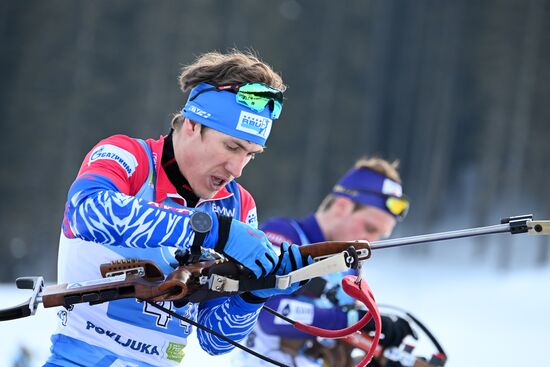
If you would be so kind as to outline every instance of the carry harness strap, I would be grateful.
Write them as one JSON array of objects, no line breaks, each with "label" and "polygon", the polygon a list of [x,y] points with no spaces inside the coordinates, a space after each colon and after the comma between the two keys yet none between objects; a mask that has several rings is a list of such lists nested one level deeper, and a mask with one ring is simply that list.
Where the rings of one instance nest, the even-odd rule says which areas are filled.
[{"label": "carry harness strap", "polygon": [[337,330],[329,330],[316,327],[311,325],[307,325],[293,320],[266,306],[262,307],[274,315],[292,324],[296,329],[314,336],[334,339],[337,338],[342,338],[359,331],[372,319],[375,325],[375,332],[370,349],[366,355],[357,365],[357,367],[364,367],[371,361],[377,349],[380,338],[382,327],[381,316],[375,301],[372,291],[364,279],[360,279],[356,276],[352,275],[347,275],[342,280],[342,288],[348,295],[361,302],[367,307],[368,311],[357,323],[349,327]]}]

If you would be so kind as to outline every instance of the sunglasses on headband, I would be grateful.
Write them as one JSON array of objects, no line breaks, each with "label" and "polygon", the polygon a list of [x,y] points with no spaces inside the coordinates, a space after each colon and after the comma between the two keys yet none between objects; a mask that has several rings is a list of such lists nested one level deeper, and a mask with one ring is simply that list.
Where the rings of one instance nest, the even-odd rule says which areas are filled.
[{"label": "sunglasses on headband", "polygon": [[201,94],[208,91],[228,91],[236,94],[236,102],[249,108],[257,112],[261,112],[267,107],[269,107],[271,112],[271,118],[275,119],[279,118],[282,108],[283,98],[283,94],[282,92],[263,83],[244,83],[246,84],[241,84],[218,86],[203,89],[190,98],[191,102]]},{"label": "sunglasses on headband", "polygon": [[339,185],[338,185],[332,190],[335,192],[341,192],[356,197],[363,193],[374,195],[380,197],[385,198],[385,208],[392,214],[400,221],[405,218],[408,212],[410,204],[408,198],[405,196],[400,196],[400,197],[369,190],[355,190],[347,189]]}]

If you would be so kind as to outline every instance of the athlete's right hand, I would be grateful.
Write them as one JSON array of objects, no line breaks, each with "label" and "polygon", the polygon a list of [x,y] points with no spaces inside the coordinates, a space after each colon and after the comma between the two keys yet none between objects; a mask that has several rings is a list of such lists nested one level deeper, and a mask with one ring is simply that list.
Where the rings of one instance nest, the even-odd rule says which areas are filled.
[{"label": "athlete's right hand", "polygon": [[257,278],[265,276],[271,272],[277,263],[278,256],[273,249],[271,244],[263,232],[247,224],[234,219],[219,216],[219,226],[218,241],[215,247],[216,251],[239,263],[254,273]]}]

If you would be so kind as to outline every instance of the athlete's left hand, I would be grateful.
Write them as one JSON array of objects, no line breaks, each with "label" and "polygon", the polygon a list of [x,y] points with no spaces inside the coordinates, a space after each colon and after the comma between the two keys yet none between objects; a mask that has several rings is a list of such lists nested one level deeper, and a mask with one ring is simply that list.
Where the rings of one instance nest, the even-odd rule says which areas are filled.
[{"label": "athlete's left hand", "polygon": [[[278,262],[272,272],[272,274],[279,275],[285,275],[289,273],[313,262],[311,256],[302,256],[297,245],[284,242],[281,245],[281,250]],[[257,297],[265,299],[278,294],[292,294],[308,281],[295,283],[284,289],[278,289],[274,288],[251,291],[250,293]]]}]

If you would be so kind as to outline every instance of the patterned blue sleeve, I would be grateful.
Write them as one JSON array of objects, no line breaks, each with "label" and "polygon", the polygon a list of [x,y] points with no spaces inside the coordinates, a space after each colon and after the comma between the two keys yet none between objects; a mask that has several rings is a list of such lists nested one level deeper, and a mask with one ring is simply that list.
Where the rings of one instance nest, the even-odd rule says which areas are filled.
[{"label": "patterned blue sleeve", "polygon": [[[70,238],[78,238],[106,245],[114,245],[130,247],[140,247],[177,246],[183,248],[188,248],[193,240],[194,233],[189,225],[190,210],[175,210],[157,206],[135,197],[129,196],[119,192],[114,184],[107,178],[97,175],[87,175],[76,180],[69,192],[69,196],[66,208],[63,229],[66,236]],[[214,236],[217,232],[217,221],[214,221],[215,226],[205,240],[203,247],[213,247],[215,240]]]},{"label": "patterned blue sleeve", "polygon": [[[233,296],[231,297],[221,298],[201,303],[199,308],[198,321],[203,325],[222,334],[235,341],[241,341],[250,333],[256,322],[263,303],[259,304],[254,304],[246,302],[239,296]],[[232,350],[234,346],[220,339],[208,332],[203,330],[197,329],[197,336],[202,349],[212,355],[216,355],[226,353]]]}]

